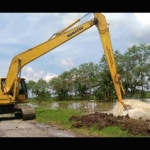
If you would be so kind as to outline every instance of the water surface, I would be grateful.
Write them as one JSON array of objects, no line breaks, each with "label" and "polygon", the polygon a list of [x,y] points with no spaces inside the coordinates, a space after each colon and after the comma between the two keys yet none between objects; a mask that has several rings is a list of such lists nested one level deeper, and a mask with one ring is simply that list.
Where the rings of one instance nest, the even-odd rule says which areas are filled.
[{"label": "water surface", "polygon": [[[117,116],[120,115],[124,115],[129,114],[131,118],[136,118],[145,115],[143,116],[148,116],[146,117],[147,119],[150,115],[150,99],[148,99],[144,102],[140,100],[134,99],[127,99],[123,101],[125,102],[125,103],[131,106],[132,109],[127,111],[125,111],[122,105],[119,101],[113,102],[101,102],[92,100],[90,101],[69,102],[52,102],[45,106],[44,107],[51,109],[58,109],[62,108],[71,109],[78,111],[82,113],[88,113],[101,112],[105,112],[112,113]],[[35,107],[37,107],[36,105]]]}]

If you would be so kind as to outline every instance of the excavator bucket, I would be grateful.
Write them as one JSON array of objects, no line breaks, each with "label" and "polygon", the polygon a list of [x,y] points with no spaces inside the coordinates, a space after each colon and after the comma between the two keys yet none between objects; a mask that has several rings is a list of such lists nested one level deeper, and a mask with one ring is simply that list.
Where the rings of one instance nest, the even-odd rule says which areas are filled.
[{"label": "excavator bucket", "polygon": [[125,110],[129,110],[133,108],[129,105],[127,104],[125,104],[123,103],[123,106]]}]

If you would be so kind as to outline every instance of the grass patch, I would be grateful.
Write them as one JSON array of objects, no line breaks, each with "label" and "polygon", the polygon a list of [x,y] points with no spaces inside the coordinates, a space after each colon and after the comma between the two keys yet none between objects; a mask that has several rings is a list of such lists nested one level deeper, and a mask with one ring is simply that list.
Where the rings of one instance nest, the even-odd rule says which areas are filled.
[{"label": "grass patch", "polygon": [[110,127],[105,127],[103,130],[99,131],[99,134],[104,137],[127,137],[132,136],[128,134],[128,131],[126,131],[122,130],[119,126],[108,126]]},{"label": "grass patch", "polygon": [[[105,127],[104,129],[100,130],[99,129],[97,124],[95,124],[95,125],[88,129],[85,127],[81,127],[83,128],[78,129],[78,132],[90,137],[134,137],[133,135],[128,133],[128,131],[124,131],[118,126],[113,126]],[[75,131],[77,131],[76,129]]]},{"label": "grass patch", "polygon": [[37,121],[43,123],[51,124],[56,125],[56,124],[63,127],[68,129],[69,128],[70,128],[72,122],[69,121],[69,118],[73,115],[78,115],[81,113],[74,111],[76,110],[66,109],[61,108],[63,109],[54,110],[41,108],[35,108],[37,118],[36,116],[36,119]]}]

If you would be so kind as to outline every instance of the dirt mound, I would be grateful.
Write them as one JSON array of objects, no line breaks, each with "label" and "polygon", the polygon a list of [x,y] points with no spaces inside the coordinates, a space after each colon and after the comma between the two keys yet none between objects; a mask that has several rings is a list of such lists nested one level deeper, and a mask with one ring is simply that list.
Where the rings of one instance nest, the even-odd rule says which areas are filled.
[{"label": "dirt mound", "polygon": [[97,123],[99,128],[99,130],[101,130],[105,127],[112,126],[116,126],[121,125],[121,129],[124,130],[128,130],[128,132],[134,135],[150,136],[150,120],[142,120],[141,118],[139,119],[134,119],[130,118],[128,114],[124,116],[115,116],[112,114],[102,113],[96,112],[93,114],[86,115],[80,116],[71,116],[69,119],[70,121],[73,120],[76,122],[72,124],[72,127],[79,128],[83,127],[81,126],[87,126],[85,127],[89,128]]}]

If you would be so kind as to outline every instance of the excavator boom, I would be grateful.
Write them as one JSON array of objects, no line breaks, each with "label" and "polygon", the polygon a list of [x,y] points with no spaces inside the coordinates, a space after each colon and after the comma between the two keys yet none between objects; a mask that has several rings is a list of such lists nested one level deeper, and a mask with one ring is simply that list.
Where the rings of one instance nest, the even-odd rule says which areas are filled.
[{"label": "excavator boom", "polygon": [[[56,33],[55,36],[49,39],[45,42],[38,45],[34,47],[15,56],[12,60],[9,68],[8,73],[6,78],[1,78],[0,81],[0,113],[4,105],[4,112],[9,112],[9,108],[11,108],[10,112],[11,112],[15,111],[16,115],[21,113],[24,118],[32,118],[33,115],[35,119],[34,110],[29,107],[18,105],[18,103],[26,103],[28,102],[27,97],[27,91],[25,87],[25,84],[24,79],[20,78],[21,73],[21,69],[27,64],[31,62],[59,46],[85,31],[95,25],[97,27],[104,50],[107,60],[109,68],[113,82],[117,95],[118,99],[121,103],[125,109],[127,109],[127,105],[123,103],[121,92],[122,85],[121,83],[120,76],[117,72],[117,68],[114,56],[110,37],[109,32],[108,23],[107,25],[106,19],[104,15],[100,13],[94,13],[94,18],[78,26],[71,29],[68,28],[70,28],[75,24],[81,20],[82,19],[79,19],[74,22],[70,25],[64,29]],[[25,93],[20,93],[21,89],[20,90],[20,85],[24,89]]]}]

